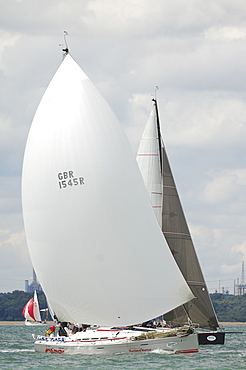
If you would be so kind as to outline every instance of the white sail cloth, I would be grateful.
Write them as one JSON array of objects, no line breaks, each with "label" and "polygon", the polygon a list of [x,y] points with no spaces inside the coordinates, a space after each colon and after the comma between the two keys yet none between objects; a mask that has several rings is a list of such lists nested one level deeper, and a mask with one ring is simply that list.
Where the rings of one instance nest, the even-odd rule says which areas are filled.
[{"label": "white sail cloth", "polygon": [[137,156],[137,161],[145,184],[150,198],[153,209],[155,213],[160,226],[162,226],[162,179],[160,159],[158,135],[156,123],[157,118],[156,113],[155,105],[153,105],[152,109],[141,139]]},{"label": "white sail cloth", "polygon": [[45,93],[34,118],[27,142],[23,166],[22,192],[24,221],[28,245],[33,266],[54,313],[63,321],[105,325],[128,325],[138,323],[157,316],[193,298],[192,294],[175,263],[152,211],[149,199],[135,159],[120,124],[105,101],[88,78],[71,57],[67,55],[52,80]]}]

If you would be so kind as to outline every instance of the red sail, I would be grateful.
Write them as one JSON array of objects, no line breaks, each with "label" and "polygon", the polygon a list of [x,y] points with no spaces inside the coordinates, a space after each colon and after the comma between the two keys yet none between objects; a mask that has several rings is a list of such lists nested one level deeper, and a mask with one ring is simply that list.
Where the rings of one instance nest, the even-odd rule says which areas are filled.
[{"label": "red sail", "polygon": [[34,314],[34,300],[35,299],[31,298],[24,307],[22,313],[23,316],[27,319],[34,319],[32,320],[36,321]]}]

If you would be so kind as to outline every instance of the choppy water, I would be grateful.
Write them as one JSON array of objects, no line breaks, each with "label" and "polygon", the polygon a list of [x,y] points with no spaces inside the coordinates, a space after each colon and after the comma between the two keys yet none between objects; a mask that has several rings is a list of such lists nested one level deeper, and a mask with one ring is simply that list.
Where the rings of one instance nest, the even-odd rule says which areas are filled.
[{"label": "choppy water", "polygon": [[246,369],[246,326],[229,326],[225,327],[226,331],[243,331],[243,334],[226,334],[226,345],[205,346],[201,346],[198,354],[182,354],[173,355],[161,353],[146,353],[110,355],[95,355],[89,356],[77,355],[42,354],[34,352],[33,345],[32,333],[39,334],[44,334],[46,328],[40,327],[28,327],[24,325],[0,325],[0,369],[9,370],[37,369],[41,370],[52,369],[66,370],[81,369],[99,369],[103,370],[120,369],[132,369],[147,370],[164,369],[168,370],[179,369],[193,369],[197,370],[204,369],[208,370],[212,369],[223,370]]}]

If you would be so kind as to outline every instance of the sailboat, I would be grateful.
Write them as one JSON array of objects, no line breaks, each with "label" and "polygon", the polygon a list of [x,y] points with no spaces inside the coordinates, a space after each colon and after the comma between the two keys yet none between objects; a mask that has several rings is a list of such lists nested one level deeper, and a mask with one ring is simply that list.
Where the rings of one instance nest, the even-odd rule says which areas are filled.
[{"label": "sailboat", "polygon": [[198,332],[199,344],[224,344],[225,333],[219,330],[219,323],[211,301],[205,281],[190,233],[171,169],[161,133],[158,108],[156,97],[153,101],[151,112],[141,139],[137,156],[137,161],[145,183],[154,212],[164,236],[176,262],[185,279],[196,299],[195,299],[165,313],[164,318],[169,325],[176,327],[181,326],[185,323],[190,320],[201,329],[206,330]]},{"label": "sailboat", "polygon": [[34,293],[34,297],[29,300],[24,307],[22,313],[25,319],[25,325],[30,326],[32,326],[43,325],[47,323],[42,321],[40,312],[38,299],[37,294],[35,289]]},{"label": "sailboat", "polygon": [[[34,117],[28,137],[24,157],[22,179],[22,199],[25,230],[31,260],[52,312],[60,324],[59,332],[50,336],[40,335],[35,338],[34,348],[37,352],[96,354],[132,353],[160,350],[176,353],[194,353],[198,351],[198,339],[194,328],[188,325],[180,330],[156,330],[144,328],[140,324],[191,300],[194,296],[176,264],[154,215],[135,157],[118,120],[105,100],[66,49],[63,60],[45,92]],[[71,333],[68,323],[77,323],[79,328],[88,328]],[[159,257],[153,264],[150,258],[153,254]]]}]

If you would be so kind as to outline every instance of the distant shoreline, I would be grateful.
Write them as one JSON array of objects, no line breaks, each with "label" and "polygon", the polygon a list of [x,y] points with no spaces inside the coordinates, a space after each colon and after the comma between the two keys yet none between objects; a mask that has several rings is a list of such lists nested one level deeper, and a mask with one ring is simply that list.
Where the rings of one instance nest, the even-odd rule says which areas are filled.
[{"label": "distant shoreline", "polygon": [[[0,321],[0,326],[5,325],[25,325],[25,322],[23,321]],[[246,322],[220,322],[219,324],[222,326],[226,325],[237,326],[241,326],[239,325],[246,326]],[[47,326],[51,326],[56,324],[52,321],[48,321],[50,322],[47,322]]]},{"label": "distant shoreline", "polygon": [[[25,325],[25,321],[0,321],[0,326],[3,325]],[[47,326],[51,326],[56,324],[52,321],[48,321],[47,324]]]},{"label": "distant shoreline", "polygon": [[232,325],[236,326],[239,325],[246,326],[246,322],[219,322],[219,323],[221,326],[226,325]]}]

